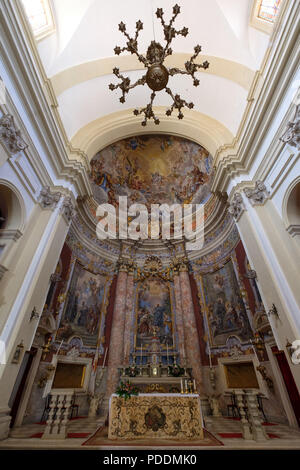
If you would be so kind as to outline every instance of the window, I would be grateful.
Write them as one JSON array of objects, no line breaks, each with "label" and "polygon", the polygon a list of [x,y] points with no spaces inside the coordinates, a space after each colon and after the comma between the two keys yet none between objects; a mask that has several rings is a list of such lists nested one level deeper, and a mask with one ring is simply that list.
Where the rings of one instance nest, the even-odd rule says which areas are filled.
[{"label": "window", "polygon": [[34,35],[38,40],[43,38],[47,35],[54,31],[54,24],[53,17],[50,5],[48,0],[22,0],[23,5]]},{"label": "window", "polygon": [[253,0],[253,6],[250,21],[250,25],[257,29],[258,29],[268,34],[272,33],[273,25],[279,12],[280,6],[282,2],[279,0]]},{"label": "window", "polygon": [[281,0],[260,0],[260,5],[258,11],[258,18],[267,21],[271,23],[275,23],[274,22],[279,10],[279,6],[281,2]]}]

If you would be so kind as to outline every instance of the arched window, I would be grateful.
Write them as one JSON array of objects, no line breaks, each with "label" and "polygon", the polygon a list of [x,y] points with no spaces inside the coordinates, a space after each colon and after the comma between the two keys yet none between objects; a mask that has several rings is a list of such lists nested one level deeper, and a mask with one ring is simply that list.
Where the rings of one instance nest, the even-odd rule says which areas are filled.
[{"label": "arched window", "polygon": [[282,1],[280,0],[253,0],[253,6],[250,21],[250,25],[257,29],[269,34],[272,32],[273,26],[276,19],[277,18]]},{"label": "arched window", "polygon": [[270,23],[274,23],[275,20],[278,13],[281,0],[260,0],[257,15],[259,19],[270,22]]},{"label": "arched window", "polygon": [[49,0],[22,0],[23,5],[34,35],[37,40],[44,38],[47,35],[54,31],[54,23],[53,16]]}]

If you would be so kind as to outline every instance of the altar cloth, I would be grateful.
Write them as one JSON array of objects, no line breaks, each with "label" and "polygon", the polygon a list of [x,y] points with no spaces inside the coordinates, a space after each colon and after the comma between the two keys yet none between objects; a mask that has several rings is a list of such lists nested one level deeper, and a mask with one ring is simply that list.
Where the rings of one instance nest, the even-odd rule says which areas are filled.
[{"label": "altar cloth", "polygon": [[203,424],[199,394],[165,394],[161,393],[151,394],[145,394],[141,393],[126,400],[114,394],[110,397],[109,416],[109,422],[108,439],[117,439],[132,440],[145,438],[152,439],[193,440],[203,439]]}]

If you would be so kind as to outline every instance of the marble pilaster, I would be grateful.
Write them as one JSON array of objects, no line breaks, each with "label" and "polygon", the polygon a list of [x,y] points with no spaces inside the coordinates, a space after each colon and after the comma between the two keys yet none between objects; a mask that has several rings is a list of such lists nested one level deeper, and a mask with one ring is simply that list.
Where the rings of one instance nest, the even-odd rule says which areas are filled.
[{"label": "marble pilaster", "polygon": [[124,346],[123,365],[125,366],[129,364],[130,348],[130,342],[131,320],[131,316],[133,308],[134,284],[134,277],[133,273],[129,272],[127,280],[126,295],[125,314],[124,337]]},{"label": "marble pilaster", "polygon": [[108,373],[106,395],[108,397],[114,392],[118,384],[118,369],[123,361],[123,346],[124,336],[125,314],[126,297],[127,275],[127,268],[122,263],[119,267],[114,308],[110,341],[108,367]]},{"label": "marble pilaster", "polygon": [[188,366],[192,367],[193,373],[196,383],[197,390],[200,395],[204,393],[203,381],[201,369],[201,362],[200,349],[197,329],[194,311],[191,289],[187,263],[185,262],[181,262],[179,268],[180,287],[181,295],[185,343],[185,349]]},{"label": "marble pilaster", "polygon": [[186,363],[185,342],[184,333],[183,315],[182,308],[182,304],[180,288],[180,280],[178,272],[174,272],[174,292],[175,296],[176,314],[176,322],[178,338],[178,347],[180,360],[180,364],[184,366]]}]

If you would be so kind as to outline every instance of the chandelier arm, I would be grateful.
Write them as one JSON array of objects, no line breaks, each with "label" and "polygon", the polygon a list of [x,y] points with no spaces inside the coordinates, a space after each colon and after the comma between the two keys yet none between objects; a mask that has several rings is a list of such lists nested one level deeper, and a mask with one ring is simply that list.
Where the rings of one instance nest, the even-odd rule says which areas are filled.
[{"label": "chandelier arm", "polygon": [[181,109],[186,106],[187,108],[192,109],[195,105],[191,102],[189,103],[185,100],[181,98],[179,94],[174,95],[171,90],[170,88],[166,88],[166,92],[170,95],[173,100],[173,103],[171,107],[166,111],[166,115],[170,116],[175,108],[178,109],[178,119],[182,119],[184,117],[182,112]]},{"label": "chandelier arm", "polygon": [[146,81],[146,74],[144,75],[134,83],[128,87],[128,91],[129,90],[137,86],[141,85],[145,85]]},{"label": "chandelier arm", "polygon": [[[118,55],[122,52],[126,50],[132,54],[136,54],[136,57],[137,55],[139,61],[143,63],[147,68],[149,66],[147,59],[140,54],[139,53],[137,49],[137,40],[139,33],[140,30],[143,29],[143,23],[139,20],[136,24],[136,30],[135,37],[133,38],[127,33],[125,23],[120,29],[120,24],[119,27],[120,30],[128,40],[127,45],[121,49],[117,47],[114,52]],[[116,51],[117,48],[117,53]]]},{"label": "chandelier arm", "polygon": [[155,116],[153,109],[153,102],[156,96],[156,92],[152,92],[151,95],[150,103],[148,103],[146,107],[139,109],[134,109],[133,114],[137,116],[143,114],[145,115],[144,119],[141,123],[142,126],[146,126],[148,119],[149,121],[152,117],[154,121],[154,123],[158,125],[160,123],[159,119]]}]

